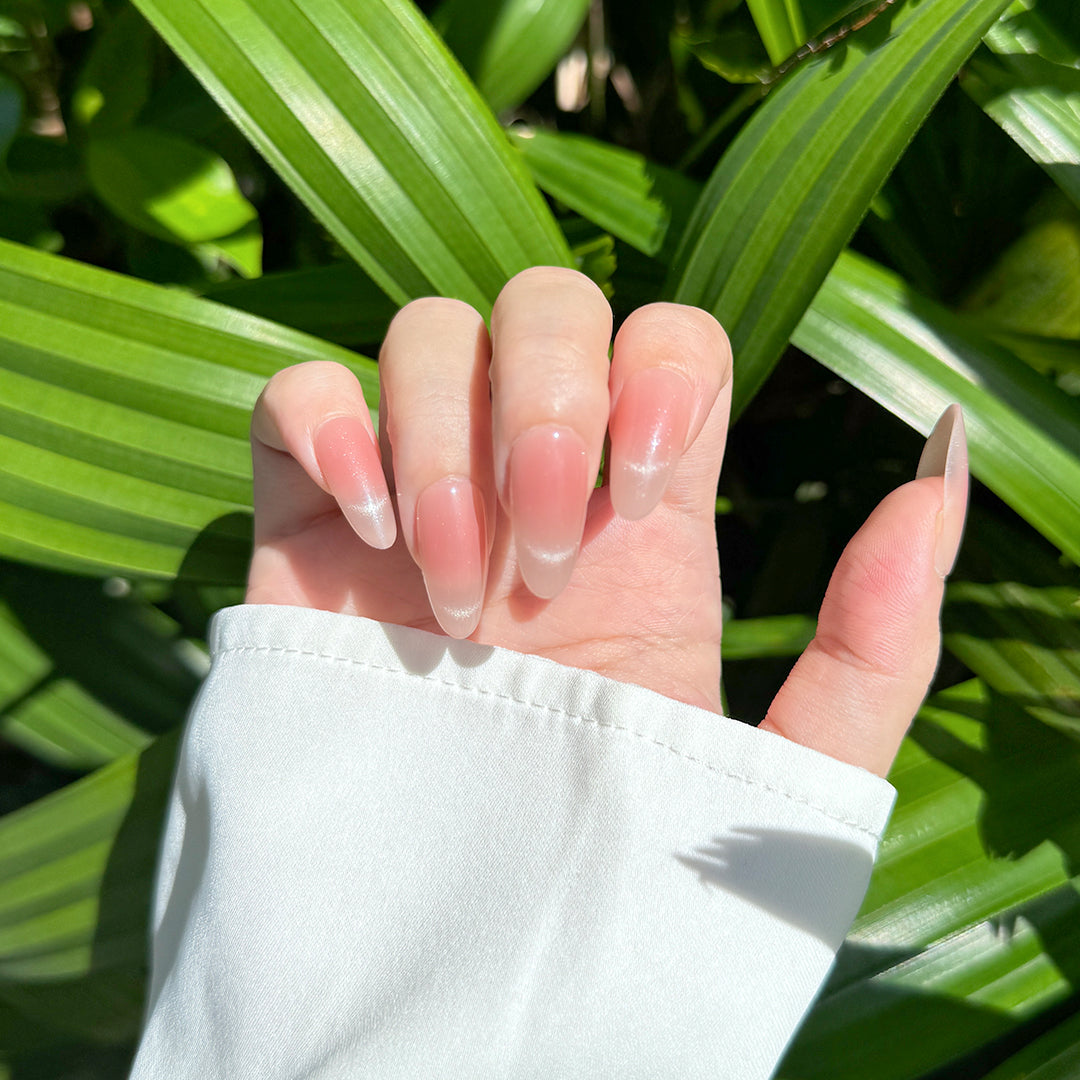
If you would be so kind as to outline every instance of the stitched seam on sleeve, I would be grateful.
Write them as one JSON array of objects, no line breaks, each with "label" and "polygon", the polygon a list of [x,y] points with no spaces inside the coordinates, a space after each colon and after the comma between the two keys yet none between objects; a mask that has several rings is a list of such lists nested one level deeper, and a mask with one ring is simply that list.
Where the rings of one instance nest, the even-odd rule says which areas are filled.
[{"label": "stitched seam on sleeve", "polygon": [[290,647],[252,646],[233,646],[219,650],[214,659],[233,653],[293,655],[331,661],[412,678],[439,685],[449,690],[474,694],[507,702],[599,728],[617,731],[658,747],[679,758],[729,779],[762,789],[813,810],[833,821],[861,832],[877,842],[880,834],[857,820],[839,816],[818,803],[758,779],[728,770],[628,726],[577,713],[482,687],[468,686],[430,674],[415,673],[403,668],[335,654]]}]

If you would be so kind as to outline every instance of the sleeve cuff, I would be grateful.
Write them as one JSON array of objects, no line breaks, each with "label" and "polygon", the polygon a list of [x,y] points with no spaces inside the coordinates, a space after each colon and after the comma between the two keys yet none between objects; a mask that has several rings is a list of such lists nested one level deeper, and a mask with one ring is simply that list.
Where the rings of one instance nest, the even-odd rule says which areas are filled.
[{"label": "sleeve cuff", "polygon": [[627,684],[532,656],[300,607],[243,606],[218,613],[211,633],[212,669],[187,726],[163,846],[154,918],[153,979],[147,1022],[133,1077],[656,1077],[768,1077],[823,979],[858,907],[895,794],[886,781],[775,736]]}]

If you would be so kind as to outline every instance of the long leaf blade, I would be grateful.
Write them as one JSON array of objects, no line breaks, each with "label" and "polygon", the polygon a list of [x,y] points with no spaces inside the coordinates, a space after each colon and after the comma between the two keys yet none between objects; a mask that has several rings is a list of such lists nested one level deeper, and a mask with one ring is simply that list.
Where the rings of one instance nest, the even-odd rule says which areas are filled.
[{"label": "long leaf blade", "polygon": [[250,409],[267,378],[282,367],[308,359],[346,363],[359,375],[370,405],[378,401],[376,366],[355,354],[235,310],[0,241],[0,554],[62,569],[170,577],[180,571],[229,582],[241,577],[249,548],[250,466],[247,436]]},{"label": "long leaf blade", "polygon": [[1030,0],[1015,1],[984,38],[988,49],[977,52],[962,73],[961,84],[967,93],[1049,174],[1066,194],[1080,207],[1080,73],[1076,66],[1076,43],[1071,41],[1049,5]]},{"label": "long leaf blade", "polygon": [[926,0],[893,8],[844,41],[839,58],[826,54],[795,70],[771,95],[741,132],[712,175],[688,225],[667,286],[675,300],[708,308],[728,330],[736,357],[735,413],[753,397],[778,359],[801,316],[915,130],[1007,0]]},{"label": "long leaf blade", "polygon": [[486,313],[507,277],[535,263],[569,264],[570,256],[556,224],[482,99],[409,0],[172,0],[137,0],[137,5],[273,167],[345,249],[395,301],[401,302],[435,292],[465,300]]},{"label": "long leaf blade", "polygon": [[139,755],[130,754],[57,792],[0,819],[0,1000],[31,1019],[44,1021],[59,1031],[105,1043],[126,1042],[137,1033],[141,1011],[150,888],[177,742],[175,735],[162,736]]},{"label": "long leaf blade", "polygon": [[1080,561],[1080,407],[1000,346],[983,339],[968,325],[935,304],[912,293],[899,279],[866,259],[847,252],[840,259],[792,338],[796,345],[926,435],[948,403],[959,402],[965,410],[972,471],[1074,561]]},{"label": "long leaf blade", "polygon": [[653,163],[640,154],[584,136],[564,134],[515,126],[509,132],[512,143],[518,148],[538,185],[570,208],[647,255],[656,255],[674,246],[671,238],[677,239],[685,225],[689,209],[699,195],[699,187],[689,178]]},{"label": "long leaf blade", "polygon": [[834,973],[777,1075],[787,1080],[913,1080],[985,1046],[1072,994],[1068,974],[1080,960],[1080,891],[1077,884],[1075,831],[1080,821],[1077,779],[1080,749],[1071,739],[1017,712],[976,680],[936,695],[924,707],[890,775],[899,795],[865,902]]},{"label": "long leaf blade", "polygon": [[476,83],[477,87],[496,113],[521,102],[543,81],[572,42],[588,12],[591,0],[446,0],[433,17],[433,22]]}]

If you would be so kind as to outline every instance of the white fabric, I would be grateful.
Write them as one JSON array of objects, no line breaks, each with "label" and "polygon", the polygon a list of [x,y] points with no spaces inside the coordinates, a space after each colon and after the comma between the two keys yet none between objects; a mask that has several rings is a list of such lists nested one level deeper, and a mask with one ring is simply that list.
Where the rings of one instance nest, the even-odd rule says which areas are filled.
[{"label": "white fabric", "polygon": [[212,669],[187,725],[164,841],[154,913],[153,976],[147,1021],[133,1076],[137,1080],[517,1078],[768,1078],[829,968],[863,894],[894,791],[884,780],[776,737],[629,685],[545,660],[355,618],[296,608],[246,605],[219,613],[212,629]]}]

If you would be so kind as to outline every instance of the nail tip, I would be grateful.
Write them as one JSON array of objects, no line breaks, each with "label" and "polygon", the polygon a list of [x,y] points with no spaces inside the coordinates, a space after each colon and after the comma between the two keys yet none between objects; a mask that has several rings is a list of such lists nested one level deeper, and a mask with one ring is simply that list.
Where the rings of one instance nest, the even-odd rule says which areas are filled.
[{"label": "nail tip", "polygon": [[955,454],[961,444],[966,448],[966,436],[963,419],[963,412],[959,404],[954,404],[948,406],[939,417],[926,440],[916,471],[916,479],[932,476],[944,476],[951,456]]},{"label": "nail tip", "polygon": [[939,531],[934,550],[934,570],[943,581],[950,575],[957,561],[966,516],[968,484],[968,456],[963,411],[959,404],[954,403],[946,408],[932,430],[924,447],[916,473],[916,478],[939,477],[944,480],[943,501],[939,517]]},{"label": "nail tip", "polygon": [[563,591],[569,582],[572,575],[576,556],[576,551],[556,559],[546,554],[539,556],[531,552],[519,552],[518,562],[522,578],[529,591],[539,598],[545,600],[552,600]]}]

